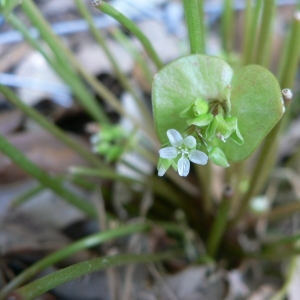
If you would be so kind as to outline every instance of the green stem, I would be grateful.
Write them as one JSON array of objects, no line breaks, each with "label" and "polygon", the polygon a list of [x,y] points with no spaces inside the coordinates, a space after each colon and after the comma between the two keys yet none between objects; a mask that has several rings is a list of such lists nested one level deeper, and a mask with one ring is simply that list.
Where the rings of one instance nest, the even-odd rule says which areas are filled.
[{"label": "green stem", "polygon": [[41,44],[36,39],[32,37],[28,29],[24,25],[14,14],[10,14],[8,18],[8,22],[20,32],[33,48],[35,48],[46,60],[49,64],[65,82],[69,85],[76,96],[78,101],[80,101],[81,105],[90,113],[90,115],[100,122],[102,120],[106,120],[106,116],[101,110],[99,106],[94,102],[94,98],[81,81],[78,77],[67,68],[66,68],[57,61],[52,58],[43,48]]},{"label": "green stem", "polygon": [[14,207],[12,208],[19,206],[23,204],[29,200],[33,197],[42,192],[45,188],[43,185],[38,185],[30,189],[21,195],[11,201],[11,207]]},{"label": "green stem", "polygon": [[[149,110],[145,105],[145,104],[137,94],[127,78],[120,68],[115,58],[108,47],[104,38],[102,34],[95,25],[92,17],[90,13],[87,9],[82,0],[75,0],[78,9],[87,22],[89,26],[91,32],[95,39],[99,44],[102,48],[110,62],[121,84],[124,88],[126,90],[132,95],[140,109],[143,114],[144,118],[149,121],[147,122],[152,125],[152,118]],[[152,75],[150,81],[152,83]]]},{"label": "green stem", "polygon": [[205,54],[204,36],[203,36],[205,31],[204,27],[203,16],[203,2],[199,0],[183,0],[184,9],[185,13],[185,17],[187,25],[189,37],[191,53],[194,54]]},{"label": "green stem", "polygon": [[153,75],[145,59],[139,52],[132,44],[128,37],[118,28],[112,28],[111,32],[114,38],[127,50],[141,68],[148,83],[149,84],[151,84]]},{"label": "green stem", "polygon": [[296,11],[294,15],[293,22],[291,27],[290,32],[285,42],[284,53],[282,57],[281,65],[278,76],[278,79],[282,88],[293,88],[296,75],[298,68],[298,63],[300,59],[300,11]]},{"label": "green stem", "polygon": [[213,204],[211,192],[211,165],[208,161],[207,165],[202,166],[198,165],[195,165],[197,177],[198,179],[198,183],[201,189],[201,198],[203,201],[203,209],[206,215],[209,215],[213,210]]},{"label": "green stem", "polygon": [[6,155],[15,163],[18,165],[25,171],[40,182],[44,186],[49,188],[53,191],[71,204],[75,206],[86,213],[91,217],[95,217],[96,215],[95,211],[92,205],[87,202],[79,197],[68,190],[62,187],[60,182],[57,179],[53,178],[31,161],[21,152],[10,143],[4,136],[0,135],[0,150]]},{"label": "green stem", "polygon": [[285,299],[285,297],[288,291],[288,289],[294,277],[295,273],[297,270],[297,268],[298,256],[294,256],[290,261],[290,262],[286,278],[285,282],[281,288],[270,300],[281,300]]},{"label": "green stem", "polygon": [[231,201],[233,197],[233,192],[230,186],[229,186],[224,190],[223,194],[223,198],[216,216],[215,217],[214,222],[212,226],[207,244],[207,252],[209,256],[215,258],[217,254],[218,250],[218,248],[223,237],[223,235],[227,227],[228,218],[231,205]]},{"label": "green stem", "polygon": [[23,287],[16,290],[13,296],[20,297],[16,299],[28,300],[32,300],[44,293],[60,285],[85,275],[98,271],[112,267],[120,266],[128,264],[146,263],[169,260],[183,255],[181,251],[173,252],[175,251],[155,254],[142,254],[138,255],[134,254],[127,254],[101,257],[78,263],[66,268],[60,270],[36,280],[33,282]]},{"label": "green stem", "polygon": [[64,132],[59,128],[46,119],[45,117],[35,110],[21,101],[15,93],[9,89],[1,85],[0,86],[0,91],[6,98],[8,100],[14,105],[38,123],[42,127],[52,134],[64,143],[83,157],[89,162],[94,165],[100,167],[103,165],[91,152],[71,138]]},{"label": "green stem", "polygon": [[145,181],[119,174],[114,171],[108,170],[98,169],[94,169],[79,167],[73,167],[69,170],[75,175],[94,176],[106,179],[117,181],[121,181],[128,184],[136,183],[145,186],[149,186],[153,190],[155,194],[162,196],[166,199],[171,203],[177,206],[182,206],[182,198],[173,191],[172,187],[165,182],[161,180],[158,185],[156,176],[153,178],[149,177]]},{"label": "green stem", "polygon": [[258,189],[258,186],[262,186],[264,182],[265,174],[270,171],[270,166],[274,163],[272,159],[274,157],[270,153],[270,149],[277,149],[278,135],[281,127],[282,119],[271,131],[268,135],[265,140],[257,161],[254,167],[251,177],[249,187],[244,197],[236,215],[233,221],[234,225],[243,215],[247,211],[250,201]]},{"label": "green stem", "polygon": [[275,11],[275,0],[265,0],[263,9],[261,26],[260,27],[260,33],[258,41],[258,47],[257,47],[255,63],[267,67],[268,63],[269,63],[270,53],[270,49],[272,32],[272,28]]},{"label": "green stem", "polygon": [[244,61],[244,65],[246,65],[254,62],[254,58],[256,41],[257,32],[258,28],[259,18],[263,1],[264,0],[257,0],[256,3],[256,5],[254,9],[253,15],[251,19],[251,25],[249,31],[250,29],[249,40],[249,47],[245,50],[247,50],[245,54]]},{"label": "green stem", "polygon": [[[90,97],[86,92],[86,88],[75,74],[62,67],[60,63],[51,59],[47,52],[42,47],[38,41],[32,37],[30,33],[20,20],[11,13],[8,20],[13,27],[20,31],[29,44],[43,55],[46,60],[64,81],[70,85],[78,99],[81,99],[81,104],[94,116],[96,120],[101,121],[102,117],[97,112],[100,107],[88,107],[84,100]],[[142,123],[135,117],[125,111],[120,102],[110,91],[93,76],[84,70],[78,62],[71,51],[62,44],[58,38],[54,35],[57,44],[52,47],[56,48],[59,44],[59,49],[63,51],[77,70],[92,87],[96,92],[99,95],[118,112],[125,117],[128,117],[134,124],[140,128],[154,145],[157,146],[157,138],[151,127],[146,124]],[[53,34],[50,28],[48,32],[49,35]]]},{"label": "green stem", "polygon": [[273,222],[276,221],[280,220],[285,217],[289,216],[292,214],[300,211],[300,205],[299,201],[296,201],[293,203],[282,205],[273,209],[272,210],[271,212],[267,213],[264,217]]},{"label": "green stem", "polygon": [[16,277],[1,290],[0,295],[0,300],[4,299],[15,289],[28,281],[40,272],[46,268],[59,262],[67,258],[76,253],[85,249],[91,248],[107,241],[111,240],[131,234],[139,232],[147,232],[150,228],[149,224],[135,224],[133,225],[123,226],[119,228],[110,230],[103,232],[93,234],[78,241],[62,249],[55,252],[40,260],[28,268]]},{"label": "green stem", "polygon": [[234,19],[233,0],[225,0],[224,3],[223,13],[222,18],[222,27],[221,25],[222,31],[222,39],[223,47],[225,51],[227,54],[232,51],[233,41],[234,25],[233,21]]},{"label": "green stem", "polygon": [[104,13],[110,16],[116,20],[134,35],[141,43],[151,59],[152,59],[158,70],[159,69],[163,67],[163,63],[162,62],[158,56],[151,43],[149,40],[136,25],[136,24],[121,13],[118,11],[113,7],[105,2],[101,0],[95,0],[97,1],[93,1],[93,5]]},{"label": "green stem", "polygon": [[244,12],[245,16],[244,30],[243,35],[243,63],[245,66],[251,47],[251,29],[253,17],[253,15],[252,0],[246,0],[246,7]]}]

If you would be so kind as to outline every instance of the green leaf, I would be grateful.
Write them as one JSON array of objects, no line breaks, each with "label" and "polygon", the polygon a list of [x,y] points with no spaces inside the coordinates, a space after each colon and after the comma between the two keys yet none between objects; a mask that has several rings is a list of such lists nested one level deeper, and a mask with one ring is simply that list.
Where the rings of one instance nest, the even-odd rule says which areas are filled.
[{"label": "green leaf", "polygon": [[212,147],[208,152],[209,159],[215,164],[222,167],[228,167],[230,166],[223,151],[218,147]]},{"label": "green leaf", "polygon": [[193,111],[196,116],[199,116],[207,113],[209,109],[209,107],[208,103],[204,100],[200,98],[196,100],[195,103],[193,107]]},{"label": "green leaf", "polygon": [[[280,119],[284,111],[280,87],[275,77],[267,70],[260,66],[252,65],[241,68],[234,74],[230,66],[220,58],[197,54],[184,57],[174,61],[163,68],[154,76],[152,97],[154,117],[157,133],[162,145],[168,142],[166,135],[167,130],[172,128],[184,134],[186,127],[186,121],[178,116],[184,111],[189,115],[195,101],[200,98],[206,100],[208,104],[219,103],[222,107],[226,106],[230,110],[225,112],[228,116],[237,117],[236,130],[231,132],[231,136],[225,143],[217,138],[212,141],[213,145],[218,147],[222,150],[229,161],[239,161],[248,157],[258,146],[263,139]],[[215,131],[213,127],[211,131],[207,130],[207,138],[212,138]],[[226,105],[229,97],[231,103]]]},{"label": "green leaf", "polygon": [[189,120],[188,119],[187,123],[190,127],[190,125],[195,125],[200,127],[209,125],[213,120],[213,115],[211,114],[205,114]]},{"label": "green leaf", "polygon": [[152,97],[153,105],[154,118],[158,136],[162,144],[168,143],[166,135],[167,130],[172,128],[177,130],[182,134],[186,126],[186,120],[179,118],[179,114],[186,109],[199,98],[209,101],[217,99],[225,102],[227,89],[226,88],[232,81],[233,71],[227,63],[218,58],[210,56],[196,54],[177,59],[164,67],[154,76]]},{"label": "green leaf", "polygon": [[[229,161],[240,161],[251,155],[265,137],[281,118],[284,111],[281,90],[279,85],[276,79],[269,71],[262,67],[257,65],[249,65],[238,70],[234,76],[232,82],[231,105],[231,115],[237,117],[239,130],[228,139],[226,143],[219,141],[218,145],[224,152]],[[237,146],[237,142],[241,141],[241,136],[244,142],[241,146]]]}]

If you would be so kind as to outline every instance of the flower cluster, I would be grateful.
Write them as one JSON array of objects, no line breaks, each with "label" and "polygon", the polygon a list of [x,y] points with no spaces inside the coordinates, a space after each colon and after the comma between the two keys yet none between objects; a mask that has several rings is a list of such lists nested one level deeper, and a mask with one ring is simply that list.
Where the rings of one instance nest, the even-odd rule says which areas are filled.
[{"label": "flower cluster", "polygon": [[159,150],[160,158],[158,168],[158,175],[163,176],[167,170],[171,165],[177,171],[180,176],[187,176],[189,172],[190,168],[190,161],[197,164],[205,165],[208,160],[208,156],[203,152],[196,150],[197,143],[195,137],[190,135],[184,138],[182,136],[177,130],[173,129],[168,129],[167,134],[169,141],[172,146],[163,148]]},{"label": "flower cluster", "polygon": [[[183,138],[181,134],[175,129],[168,129],[167,134],[171,146],[163,148],[159,151],[160,157],[158,165],[158,175],[162,177],[171,165],[176,171],[177,169],[180,176],[187,176],[190,169],[190,162],[203,165],[207,163],[208,158],[215,164],[224,167],[230,167],[225,155],[219,146],[219,141],[225,142],[229,139],[239,145],[243,145],[244,141],[238,127],[238,122],[236,117],[229,116],[219,104],[212,102],[211,107],[204,99],[198,98],[188,107],[179,114],[179,117],[186,119],[186,123],[188,127],[195,131],[194,135],[201,141],[197,144],[196,138],[192,135]],[[203,149],[206,153],[199,150]]]}]

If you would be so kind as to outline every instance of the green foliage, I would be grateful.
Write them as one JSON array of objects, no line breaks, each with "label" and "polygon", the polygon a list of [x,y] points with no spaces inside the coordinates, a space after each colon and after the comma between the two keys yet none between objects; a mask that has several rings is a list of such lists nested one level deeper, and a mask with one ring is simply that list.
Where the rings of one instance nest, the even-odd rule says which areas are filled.
[{"label": "green foliage", "polygon": [[284,111],[283,101],[279,85],[275,77],[267,70],[259,66],[246,66],[234,72],[228,64],[219,58],[203,55],[190,55],[179,59],[167,65],[155,75],[153,85],[153,107],[156,129],[162,144],[167,146],[166,133],[169,129],[176,129],[184,136],[192,134],[209,154],[209,158],[216,164],[229,167],[228,161],[239,161],[243,160],[253,153],[263,139],[280,119]]}]

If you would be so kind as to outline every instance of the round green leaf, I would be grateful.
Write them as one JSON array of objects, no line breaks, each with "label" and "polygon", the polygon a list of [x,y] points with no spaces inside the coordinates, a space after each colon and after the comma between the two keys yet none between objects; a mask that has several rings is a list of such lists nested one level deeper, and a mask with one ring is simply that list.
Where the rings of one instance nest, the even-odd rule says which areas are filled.
[{"label": "round green leaf", "polygon": [[281,90],[275,77],[268,71],[262,67],[254,65],[244,67],[239,70],[233,76],[233,71],[229,65],[219,58],[197,54],[184,57],[174,61],[163,68],[155,75],[153,85],[153,107],[155,124],[159,138],[162,144],[168,143],[166,132],[170,129],[175,129],[183,134],[187,126],[186,119],[179,117],[179,114],[190,106],[198,98],[202,98],[209,102],[216,100],[220,102],[226,101],[228,90],[228,86],[231,85],[231,116],[237,117],[239,131],[235,133],[237,142],[242,143],[242,137],[244,140],[244,144],[240,145],[228,138],[225,144],[222,140],[213,141],[215,146],[220,147],[229,161],[239,161],[245,159],[257,148],[259,144],[280,119],[283,113],[284,108],[282,102]]},{"label": "round green leaf", "polygon": [[226,98],[226,87],[231,83],[233,72],[230,66],[225,62],[219,58],[198,54],[184,57],[174,61],[163,68],[154,76],[153,89],[153,105],[154,117],[158,136],[162,144],[166,144],[168,141],[166,134],[167,130],[171,129],[175,129],[182,133],[187,126],[185,119],[179,117],[179,114],[199,98],[210,100],[218,99],[221,101]]},{"label": "round green leaf", "polygon": [[233,161],[240,161],[250,156],[259,145],[264,138],[276,124],[280,119],[284,111],[282,96],[280,87],[275,77],[269,71],[262,67],[257,65],[249,65],[238,70],[234,76],[232,82],[231,105],[231,115],[237,117],[239,130],[244,140],[243,145],[238,145],[233,141],[228,139],[226,143],[219,141],[218,145],[224,152],[228,160]]}]

